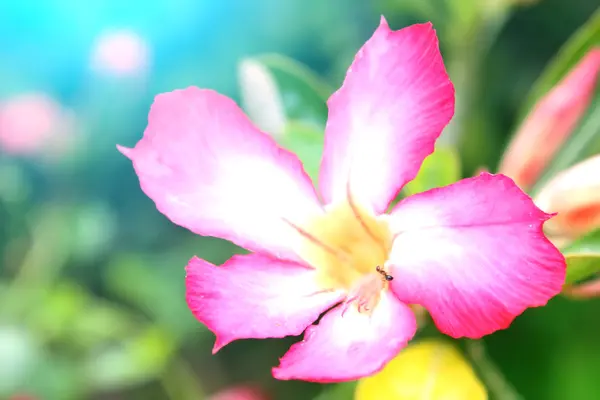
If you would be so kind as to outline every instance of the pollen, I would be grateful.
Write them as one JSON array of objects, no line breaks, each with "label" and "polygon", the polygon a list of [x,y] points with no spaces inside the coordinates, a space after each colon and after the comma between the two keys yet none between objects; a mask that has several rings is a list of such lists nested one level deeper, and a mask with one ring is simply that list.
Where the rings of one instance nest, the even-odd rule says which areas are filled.
[{"label": "pollen", "polygon": [[301,253],[304,260],[318,270],[318,282],[325,289],[345,289],[348,293],[348,301],[354,301],[361,310],[372,309],[378,301],[380,291],[387,287],[393,278],[384,268],[391,248],[392,236],[387,222],[384,218],[373,215],[357,204],[348,195],[348,200],[329,209],[325,215],[321,216],[307,224],[301,232],[305,238]]}]

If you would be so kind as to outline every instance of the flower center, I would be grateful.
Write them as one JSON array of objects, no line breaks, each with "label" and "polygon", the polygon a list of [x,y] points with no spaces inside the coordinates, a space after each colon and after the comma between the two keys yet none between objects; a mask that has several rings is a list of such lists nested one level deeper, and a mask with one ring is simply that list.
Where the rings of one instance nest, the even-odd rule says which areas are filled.
[{"label": "flower center", "polygon": [[348,301],[355,300],[360,309],[362,304],[364,309],[372,308],[377,302],[380,293],[393,278],[385,268],[392,241],[392,235],[385,219],[371,214],[357,204],[349,197],[348,201],[335,206],[325,214],[310,222],[301,232],[305,238],[301,251],[302,257],[318,271],[318,281],[324,289],[343,289],[349,293]]}]

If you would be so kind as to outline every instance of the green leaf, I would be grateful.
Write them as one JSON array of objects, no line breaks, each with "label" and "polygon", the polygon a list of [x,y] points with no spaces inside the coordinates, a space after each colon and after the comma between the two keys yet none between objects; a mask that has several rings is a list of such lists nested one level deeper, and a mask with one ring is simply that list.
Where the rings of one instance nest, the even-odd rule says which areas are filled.
[{"label": "green leaf", "polygon": [[25,386],[31,372],[39,361],[43,359],[40,346],[29,332],[22,327],[16,326],[2,325],[0,329],[0,398],[4,398],[20,387]]},{"label": "green leaf", "polygon": [[278,141],[282,146],[296,154],[304,166],[304,170],[316,184],[319,173],[319,167],[321,163],[321,157],[323,154],[323,144],[324,136],[323,131],[313,126],[300,121],[292,121],[286,125],[284,134]]},{"label": "green leaf", "polygon": [[322,130],[301,121],[292,121],[287,124],[283,135],[277,140],[281,145],[287,149],[295,153],[303,163],[305,170],[315,183],[317,181],[318,173],[323,150],[324,134]]},{"label": "green leaf", "polygon": [[107,288],[114,294],[136,306],[164,329],[171,333],[177,342],[184,340],[187,335],[196,335],[201,332],[209,332],[191,314],[185,300],[185,266],[193,254],[214,264],[221,264],[235,253],[240,253],[241,250],[229,242],[215,238],[203,237],[180,242],[178,246],[172,248],[167,252],[142,254],[122,254],[115,256],[107,268],[104,276]]},{"label": "green leaf", "polygon": [[[166,262],[164,264],[145,257],[134,255],[120,256],[108,267],[106,275],[106,283],[110,291],[136,306],[167,330],[178,340],[189,334],[196,333],[201,326],[191,315],[185,301],[184,265],[193,253],[182,255],[182,260],[173,264]],[[177,268],[175,272],[172,267]]]},{"label": "green leaf", "polygon": [[438,147],[432,154],[425,159],[416,178],[407,184],[404,190],[407,195],[419,193],[438,187],[446,186],[457,181],[461,178],[461,172],[460,159],[457,153],[453,148],[447,147]]},{"label": "green leaf", "polygon": [[79,361],[65,352],[65,351],[45,349],[28,379],[26,384],[21,389],[23,393],[31,394],[33,398],[44,399],[50,399],[73,400],[91,397],[90,387],[86,384],[84,372]]},{"label": "green leaf", "polygon": [[581,120],[575,130],[560,149],[550,164],[544,171],[541,177],[534,186],[531,192],[534,194],[547,182],[558,173],[592,155],[597,154],[600,150],[600,90],[597,90],[595,97]]},{"label": "green leaf", "polygon": [[577,30],[562,47],[556,55],[545,68],[542,73],[534,84],[520,114],[523,120],[534,104],[562,79],[581,59],[590,49],[600,44],[600,8],[598,8],[588,21]]},{"label": "green leaf", "polygon": [[335,384],[328,385],[314,400],[343,400],[352,399],[354,395],[356,388],[357,384],[356,380],[351,382],[347,382]]},{"label": "green leaf", "polygon": [[[285,118],[283,122],[291,120],[298,120],[322,129],[325,125],[327,118],[327,109],[326,102],[333,89],[313,72],[303,65],[285,56],[276,54],[268,54],[244,60],[240,65],[240,82],[244,107],[251,117],[259,126],[267,121],[267,126],[280,126],[279,107],[283,110]],[[265,105],[269,105],[261,110],[257,105]],[[268,95],[271,99],[264,99]]]},{"label": "green leaf", "polygon": [[160,375],[166,367],[174,354],[174,345],[167,334],[154,327],[149,327],[130,339],[116,346],[103,349],[88,360],[85,369],[91,386],[97,389],[114,389],[126,387],[146,382]]},{"label": "green leaf", "polygon": [[562,250],[567,263],[567,275],[565,283],[570,284],[583,280],[592,276],[600,271],[600,229],[593,232],[575,241]]}]

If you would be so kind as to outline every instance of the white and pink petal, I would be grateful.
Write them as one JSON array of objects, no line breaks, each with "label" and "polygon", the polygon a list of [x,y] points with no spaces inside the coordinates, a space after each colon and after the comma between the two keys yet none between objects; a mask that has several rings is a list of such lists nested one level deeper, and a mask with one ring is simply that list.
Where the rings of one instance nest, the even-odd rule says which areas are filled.
[{"label": "white and pink petal", "polygon": [[293,345],[280,361],[280,365],[273,369],[273,377],[283,380],[302,380],[326,383],[352,380],[367,376],[379,371],[403,348],[416,332],[416,320],[411,308],[402,303],[387,289],[381,293],[380,301],[371,313],[360,313],[355,304],[341,304],[324,315],[318,324],[308,328],[302,341]]},{"label": "white and pink petal", "polygon": [[326,310],[343,299],[344,293],[324,290],[315,282],[316,271],[299,264],[273,258],[269,256],[254,253],[247,255],[235,255],[220,268],[194,256],[186,268],[186,300],[193,315],[217,335],[214,352],[233,341],[238,339],[261,338],[276,338],[299,335]]},{"label": "white and pink petal", "polygon": [[392,289],[401,301],[422,305],[428,310],[437,326],[442,332],[454,337],[477,338],[506,327],[527,308],[541,306],[561,291],[565,277],[565,260],[561,253],[543,234],[542,224],[551,217],[536,207],[531,199],[507,176],[484,173],[478,176],[460,181],[454,184],[412,196],[400,202],[391,213],[390,224],[395,237],[390,258],[390,272],[395,278],[391,283]]},{"label": "white and pink petal", "polygon": [[149,115],[149,121],[143,137],[133,149],[119,148],[132,161],[143,191],[153,200],[160,211],[175,223],[201,235],[221,237],[252,251],[265,251],[283,258],[299,260],[296,251],[301,239],[290,223],[300,226],[322,212],[315,190],[301,163],[295,155],[281,148],[267,135],[255,128],[234,101],[213,91],[192,87],[156,96]]},{"label": "white and pink petal", "polygon": [[415,177],[423,161],[434,149],[435,141],[453,116],[454,110],[454,88],[447,75],[439,49],[437,36],[430,23],[414,25],[392,32],[384,18],[374,34],[359,51],[348,71],[342,87],[328,99],[329,117],[326,127],[324,150],[319,179],[320,192],[326,203],[334,203],[345,200],[348,192],[362,204],[378,213],[384,212],[389,204],[406,183]]}]

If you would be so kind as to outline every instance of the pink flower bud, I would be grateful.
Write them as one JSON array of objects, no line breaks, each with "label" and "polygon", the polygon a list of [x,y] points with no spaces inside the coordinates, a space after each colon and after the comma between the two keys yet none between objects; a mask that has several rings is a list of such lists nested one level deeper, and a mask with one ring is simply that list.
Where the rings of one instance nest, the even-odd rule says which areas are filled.
[{"label": "pink flower bud", "polygon": [[545,223],[545,230],[552,236],[564,237],[573,239],[594,229],[600,227],[600,154],[582,162],[562,172],[549,181],[542,189],[536,198],[535,203],[546,212],[558,212],[556,216]]},{"label": "pink flower bud", "polygon": [[9,398],[9,400],[37,400],[37,398],[35,396],[23,393],[19,393],[21,394],[16,394]]},{"label": "pink flower bud", "polygon": [[537,180],[548,163],[575,128],[591,102],[600,69],[600,48],[595,48],[588,53],[569,74],[536,104],[516,133],[507,150],[500,165],[499,172],[509,176],[522,188],[527,188]]},{"label": "pink flower bud", "polygon": [[219,392],[211,397],[210,396],[210,400],[268,400],[268,398],[264,392],[257,388],[253,386],[235,386]]},{"label": "pink flower bud", "polygon": [[68,145],[68,138],[73,129],[73,116],[68,113],[55,100],[43,93],[30,93],[18,95],[0,103],[0,151],[15,155],[20,155],[47,152],[61,153]]},{"label": "pink flower bud", "polygon": [[583,300],[595,298],[600,297],[600,278],[595,279],[578,285],[571,285],[564,287],[563,294],[569,297],[574,299]]}]

